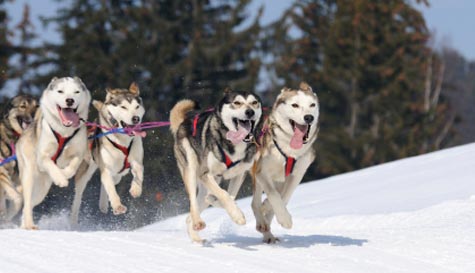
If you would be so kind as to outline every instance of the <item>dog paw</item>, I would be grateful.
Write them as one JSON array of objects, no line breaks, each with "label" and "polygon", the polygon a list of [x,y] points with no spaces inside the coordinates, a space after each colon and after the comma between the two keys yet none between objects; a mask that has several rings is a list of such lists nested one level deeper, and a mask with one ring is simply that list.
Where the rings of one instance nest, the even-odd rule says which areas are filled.
[{"label": "dog paw", "polygon": [[129,192],[133,198],[137,198],[141,196],[142,192],[142,187],[136,183],[133,182],[129,191]]},{"label": "dog paw", "polygon": [[246,224],[246,220],[244,215],[240,209],[235,209],[229,213],[232,219],[236,224],[240,225],[244,225]]},{"label": "dog paw", "polygon": [[198,231],[202,230],[206,227],[206,223],[202,220],[197,220],[199,221],[194,221],[193,226],[193,230]]},{"label": "dog paw", "polygon": [[276,237],[275,237],[269,232],[268,232],[264,235],[263,240],[263,242],[269,244],[274,244],[280,242],[280,239]]},{"label": "dog paw", "polygon": [[22,225],[21,228],[27,230],[39,230],[38,226],[34,225]]},{"label": "dog paw", "polygon": [[276,215],[277,220],[280,225],[285,228],[288,229],[292,228],[293,223],[292,222],[292,218],[288,211],[286,211],[280,215]]},{"label": "dog paw", "polygon": [[67,187],[69,183],[68,179],[66,179],[66,177],[62,175],[57,175],[53,180],[54,184],[58,186],[59,187],[64,188],[62,187]]},{"label": "dog paw", "polygon": [[127,209],[127,207],[121,204],[120,205],[113,207],[113,213],[114,215],[118,215],[126,213]]}]

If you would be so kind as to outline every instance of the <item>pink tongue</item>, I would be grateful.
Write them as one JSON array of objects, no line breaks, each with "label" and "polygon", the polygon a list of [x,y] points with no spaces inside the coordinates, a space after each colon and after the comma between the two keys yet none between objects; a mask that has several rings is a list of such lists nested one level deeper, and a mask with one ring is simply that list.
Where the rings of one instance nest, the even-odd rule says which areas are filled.
[{"label": "pink tongue", "polygon": [[305,135],[307,132],[308,126],[306,125],[295,125],[294,134],[290,142],[290,147],[294,149],[298,149],[302,148],[303,144],[303,139]]},{"label": "pink tongue", "polygon": [[243,140],[249,133],[249,129],[248,131],[246,128],[239,126],[239,127],[238,131],[228,131],[226,135],[226,139],[231,141],[234,144],[236,144]]},{"label": "pink tongue", "polygon": [[59,111],[59,114],[63,125],[68,127],[71,126],[78,127],[79,125],[79,118],[78,114],[73,111],[73,110],[68,108],[64,108]]}]

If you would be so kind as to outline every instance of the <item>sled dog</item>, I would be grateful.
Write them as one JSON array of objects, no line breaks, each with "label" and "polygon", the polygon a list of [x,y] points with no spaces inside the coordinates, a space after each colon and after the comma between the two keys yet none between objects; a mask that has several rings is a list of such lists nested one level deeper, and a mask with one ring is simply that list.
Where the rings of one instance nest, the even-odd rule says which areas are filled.
[{"label": "sled dog", "polygon": [[33,218],[33,208],[43,201],[53,183],[60,187],[66,187],[70,178],[74,176],[84,157],[87,146],[87,130],[80,120],[87,120],[91,96],[84,83],[77,77],[70,77],[58,78],[54,77],[43,92],[40,101],[40,107],[36,113],[33,124],[26,129],[16,145],[20,178],[23,191],[24,205],[22,219],[22,229],[36,229]]},{"label": "sled dog", "polygon": [[[190,100],[182,100],[173,107],[170,114],[170,128],[175,140],[174,152],[181,175],[189,197],[190,205],[190,214],[187,219],[187,228],[190,238],[195,242],[203,242],[198,233],[201,230],[205,228],[205,223],[199,215],[210,204],[219,203],[227,212],[235,223],[241,225],[245,224],[245,217],[234,201],[246,173],[252,166],[257,150],[254,140],[255,129],[261,119],[262,111],[260,98],[256,94],[249,92],[236,92],[226,89],[223,98],[213,110],[196,113],[190,113],[197,108],[196,103]],[[231,187],[226,191],[219,186],[222,179],[230,180]]]},{"label": "sled dog", "polygon": [[[278,223],[289,230],[292,226],[292,219],[286,207],[293,192],[301,181],[307,169],[316,156],[312,145],[317,137],[318,130],[317,125],[319,114],[319,105],[318,98],[309,85],[302,82],[298,90],[284,88],[278,96],[270,114],[263,127],[263,135],[260,140],[261,146],[258,159],[253,167],[251,174],[253,178],[254,188],[252,207],[256,220],[256,229],[264,235],[264,242],[274,243],[278,240],[271,232],[271,222],[275,214]],[[267,199],[262,203],[262,192],[266,193]]]},{"label": "sled dog", "polygon": [[[116,134],[111,134],[95,139],[91,145],[91,151],[84,161],[75,177],[76,184],[76,193],[74,198],[71,216],[71,222],[73,225],[77,224],[79,210],[83,192],[88,182],[96,170],[99,168],[102,182],[99,205],[100,209],[103,213],[107,213],[109,201],[112,208],[113,213],[117,215],[125,213],[128,209],[122,204],[115,187],[121,180],[121,178],[131,172],[133,177],[129,193],[135,198],[139,197],[142,193],[143,175],[143,158],[144,154],[142,140],[142,136],[138,134],[131,135],[121,134]],[[138,84],[132,83],[128,89],[106,89],[107,94],[104,102],[93,100],[93,106],[98,110],[99,116],[99,124],[104,127],[111,128],[121,128],[134,127],[140,123],[145,112],[140,94]],[[98,128],[96,134],[105,132],[104,129]]]},{"label": "sled dog", "polygon": [[[28,95],[18,95],[9,101],[0,120],[0,162],[13,155],[14,150],[14,146],[18,139],[26,128],[33,122],[33,118],[38,106],[37,100]],[[16,169],[16,162],[13,160],[0,167],[0,216],[3,215],[5,220],[10,221],[18,212],[21,208],[22,202],[18,178],[18,173]],[[8,208],[6,206],[6,200],[10,200]]]}]

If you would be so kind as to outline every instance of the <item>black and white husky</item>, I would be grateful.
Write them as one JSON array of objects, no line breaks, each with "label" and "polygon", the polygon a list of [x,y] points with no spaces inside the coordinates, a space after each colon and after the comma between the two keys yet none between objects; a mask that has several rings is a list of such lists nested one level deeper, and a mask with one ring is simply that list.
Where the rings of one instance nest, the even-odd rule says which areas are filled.
[{"label": "black and white husky", "polygon": [[[99,205],[100,209],[103,213],[107,213],[109,206],[109,201],[112,208],[112,212],[116,215],[125,213],[128,209],[122,203],[115,187],[121,180],[121,178],[131,172],[133,177],[130,189],[130,194],[135,198],[139,197],[142,192],[143,176],[143,158],[144,154],[143,149],[142,138],[140,135],[114,134],[109,134],[95,140],[90,146],[90,151],[86,156],[84,161],[75,177],[76,185],[76,191],[71,212],[71,223],[73,226],[77,224],[79,211],[83,192],[88,182],[96,170],[100,170],[102,184]],[[139,87],[133,82],[128,89],[106,89],[107,94],[104,102],[93,100],[93,106],[99,111],[99,124],[105,128],[128,128],[136,126],[141,122],[145,111],[140,94]],[[108,130],[99,128],[96,133],[103,133]]]},{"label": "black and white husky", "polygon": [[[233,92],[227,88],[223,98],[213,110],[195,114],[189,113],[196,108],[196,103],[190,100],[182,100],[173,107],[170,114],[171,130],[175,140],[174,151],[178,166],[190,200],[190,214],[187,220],[187,226],[188,234],[194,242],[202,242],[198,232],[206,227],[205,223],[199,215],[210,203],[219,203],[228,213],[234,222],[240,225],[245,224],[245,217],[234,201],[246,173],[251,168],[255,158],[257,150],[254,140],[255,129],[261,119],[262,109],[260,98],[256,94],[249,92]],[[222,179],[229,179],[232,187],[225,191],[219,185]]]},{"label": "black and white husky", "polygon": [[[312,146],[317,137],[318,132],[319,104],[318,98],[309,85],[303,82],[298,89],[284,88],[278,96],[269,117],[264,124],[264,133],[261,140],[261,147],[258,158],[252,172],[254,178],[254,192],[252,204],[253,211],[256,218],[256,229],[264,235],[264,242],[273,243],[277,241],[270,230],[270,225],[275,214],[278,223],[288,229],[292,227],[292,218],[286,207],[292,194],[301,181],[307,169],[314,160],[315,152]],[[267,194],[267,199],[262,203],[262,192]]]}]

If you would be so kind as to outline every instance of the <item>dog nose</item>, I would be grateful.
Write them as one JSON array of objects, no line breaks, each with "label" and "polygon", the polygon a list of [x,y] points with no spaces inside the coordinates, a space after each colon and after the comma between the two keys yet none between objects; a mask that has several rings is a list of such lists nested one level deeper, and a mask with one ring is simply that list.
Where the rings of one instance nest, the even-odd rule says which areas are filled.
[{"label": "dog nose", "polygon": [[68,98],[65,100],[68,107],[72,106],[74,103],[75,102],[74,99]]},{"label": "dog nose", "polygon": [[305,115],[304,117],[304,121],[308,124],[312,123],[314,119],[314,116],[312,115]]},{"label": "dog nose", "polygon": [[254,110],[250,109],[248,109],[245,111],[245,115],[249,118],[251,118],[254,114],[255,113]]},{"label": "dog nose", "polygon": [[140,121],[140,117],[138,116],[133,116],[132,119],[133,124],[138,124]]}]

